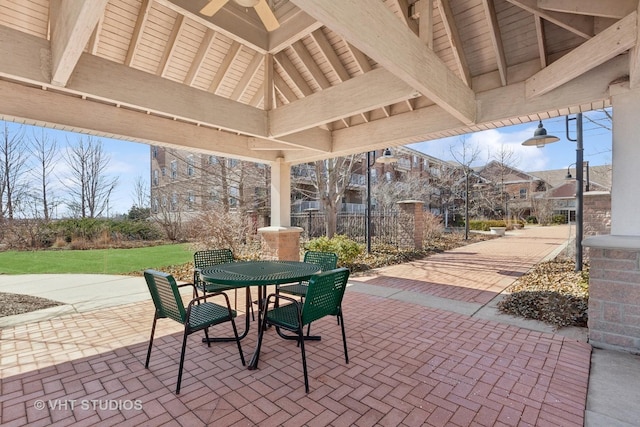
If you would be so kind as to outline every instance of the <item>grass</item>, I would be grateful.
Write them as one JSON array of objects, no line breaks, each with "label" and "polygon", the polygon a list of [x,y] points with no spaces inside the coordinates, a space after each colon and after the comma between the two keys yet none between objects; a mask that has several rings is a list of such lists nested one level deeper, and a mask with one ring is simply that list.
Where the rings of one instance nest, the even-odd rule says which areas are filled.
[{"label": "grass", "polygon": [[126,249],[61,250],[37,251],[12,251],[0,252],[0,274],[66,274],[71,273],[84,274],[124,274],[149,268],[161,269],[168,266],[185,263],[192,260],[193,252],[187,244],[175,244]]}]

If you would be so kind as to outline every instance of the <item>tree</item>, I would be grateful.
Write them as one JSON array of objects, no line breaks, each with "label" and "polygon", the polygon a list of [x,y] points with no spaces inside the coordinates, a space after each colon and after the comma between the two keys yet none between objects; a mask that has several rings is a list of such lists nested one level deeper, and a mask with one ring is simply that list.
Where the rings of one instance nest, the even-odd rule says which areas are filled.
[{"label": "tree", "polygon": [[142,176],[137,176],[135,181],[132,195],[134,202],[134,207],[139,209],[148,208],[150,205],[150,195],[148,181],[144,180]]},{"label": "tree", "polygon": [[36,166],[32,170],[32,174],[37,182],[37,187],[39,187],[39,196],[34,192],[34,198],[40,202],[43,216],[46,222],[50,219],[53,206],[50,199],[50,176],[58,159],[57,150],[57,144],[55,140],[50,139],[43,128],[38,136],[35,132],[29,144],[32,156],[36,159]]},{"label": "tree", "polygon": [[519,158],[512,148],[508,147],[504,144],[501,144],[500,149],[492,156],[497,165],[497,173],[500,184],[500,192],[503,205],[505,207],[503,216],[505,220],[509,220],[508,201],[510,197],[505,185],[505,181],[511,170],[518,166]]},{"label": "tree", "polygon": [[6,122],[1,136],[0,147],[0,219],[5,217],[13,219],[19,200],[23,199],[26,191],[26,184],[25,173],[27,170],[28,151],[24,142],[24,132],[23,127],[12,135]]},{"label": "tree", "polygon": [[471,145],[466,136],[462,136],[459,140],[458,147],[450,146],[450,151],[453,158],[460,166],[464,177],[464,195],[465,217],[465,240],[468,239],[469,233],[469,207],[470,203],[469,196],[470,195],[469,186],[470,177],[473,171],[471,165],[476,162],[480,154],[480,149],[478,145]]},{"label": "tree", "polygon": [[317,190],[323,209],[326,214],[325,219],[327,233],[326,236],[331,239],[335,234],[337,229],[337,216],[339,207],[352,174],[355,162],[355,155],[350,156],[334,158],[315,162],[316,176],[317,180],[314,184]]},{"label": "tree", "polygon": [[104,152],[102,142],[91,137],[81,137],[74,146],[70,144],[66,151],[66,162],[71,171],[68,182],[64,184],[70,191],[69,205],[76,216],[94,218],[102,215],[108,205],[109,199],[118,181],[118,177],[108,177],[107,170],[111,157]]}]

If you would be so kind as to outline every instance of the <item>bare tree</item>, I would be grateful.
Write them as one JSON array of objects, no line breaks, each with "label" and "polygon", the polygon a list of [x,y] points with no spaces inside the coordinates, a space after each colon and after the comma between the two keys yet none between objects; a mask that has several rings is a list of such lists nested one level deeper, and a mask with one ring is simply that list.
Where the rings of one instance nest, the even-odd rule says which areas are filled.
[{"label": "bare tree", "polygon": [[34,192],[34,196],[40,203],[44,220],[48,221],[51,217],[53,206],[51,202],[50,177],[54,167],[59,157],[57,153],[57,144],[55,140],[51,139],[42,128],[39,134],[34,133],[29,145],[32,155],[35,159],[36,165],[31,171],[36,181],[39,188],[39,196]]},{"label": "bare tree", "polygon": [[21,126],[19,130],[12,134],[6,121],[1,135],[0,148],[0,218],[6,217],[10,219],[14,219],[14,214],[19,200],[23,198],[26,187],[25,173],[29,171],[27,169],[28,151],[24,142],[24,130]]},{"label": "bare tree", "polygon": [[480,155],[480,149],[478,145],[471,145],[465,135],[459,138],[457,147],[450,146],[450,152],[453,158],[461,167],[464,178],[464,194],[465,216],[465,239],[468,239],[469,233],[469,208],[470,204],[469,195],[470,195],[469,186],[470,177],[473,171],[471,165],[477,161]]},{"label": "bare tree", "polygon": [[64,185],[69,189],[71,198],[69,203],[73,211],[79,216],[83,218],[87,217],[94,218],[102,215],[108,205],[109,199],[118,181],[118,177],[108,177],[107,170],[111,157],[105,153],[101,142],[91,137],[83,138],[81,137],[75,145],[68,144],[66,162],[71,171],[69,182]]},{"label": "bare tree", "polygon": [[326,236],[330,238],[336,234],[337,228],[337,216],[341,201],[348,185],[357,160],[355,155],[341,157],[323,160],[315,162],[312,168],[308,169],[308,175],[311,185],[309,189],[299,186],[295,190],[310,199],[320,200],[321,208],[324,212]]},{"label": "bare tree", "polygon": [[139,208],[148,208],[150,204],[150,195],[148,182],[141,176],[137,176],[135,180],[132,194],[134,205]]}]

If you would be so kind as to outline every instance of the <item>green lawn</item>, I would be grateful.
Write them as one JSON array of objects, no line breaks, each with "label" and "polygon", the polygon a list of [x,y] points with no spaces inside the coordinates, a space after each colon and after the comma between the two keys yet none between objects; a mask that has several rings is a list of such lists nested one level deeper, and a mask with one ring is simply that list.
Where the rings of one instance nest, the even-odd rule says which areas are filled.
[{"label": "green lawn", "polygon": [[0,252],[0,274],[89,273],[116,274],[124,274],[149,268],[161,269],[166,266],[186,263],[193,260],[193,251],[185,244],[178,244],[129,249],[64,250],[30,251],[14,251]]}]

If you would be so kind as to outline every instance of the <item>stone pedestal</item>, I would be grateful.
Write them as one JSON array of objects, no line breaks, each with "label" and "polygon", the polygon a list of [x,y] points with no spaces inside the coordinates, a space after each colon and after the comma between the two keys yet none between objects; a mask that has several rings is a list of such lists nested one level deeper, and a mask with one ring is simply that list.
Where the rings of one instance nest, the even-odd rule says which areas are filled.
[{"label": "stone pedestal", "polygon": [[583,245],[589,249],[590,266],[589,299],[588,313],[589,343],[596,347],[632,352],[636,353],[640,351],[640,237],[634,236],[603,236],[589,237],[583,241]]},{"label": "stone pedestal", "polygon": [[300,235],[304,229],[296,227],[268,226],[257,229],[261,237],[261,253],[262,259],[271,260],[279,260],[300,261]]},{"label": "stone pedestal", "polygon": [[424,202],[416,200],[398,201],[399,216],[398,221],[398,244],[400,248],[409,248],[419,250],[423,249],[424,219],[424,209],[423,211]]}]

